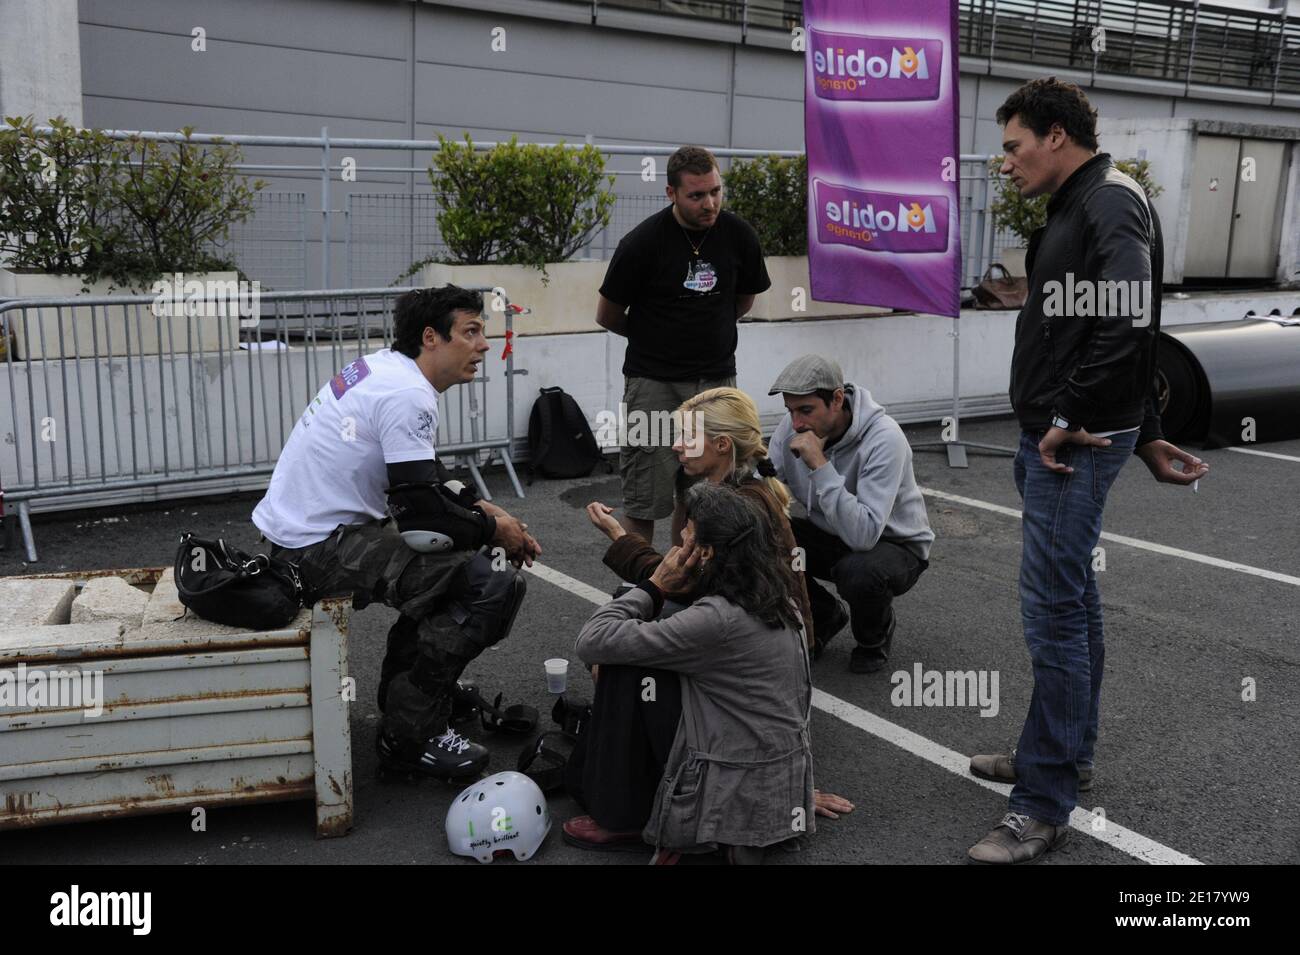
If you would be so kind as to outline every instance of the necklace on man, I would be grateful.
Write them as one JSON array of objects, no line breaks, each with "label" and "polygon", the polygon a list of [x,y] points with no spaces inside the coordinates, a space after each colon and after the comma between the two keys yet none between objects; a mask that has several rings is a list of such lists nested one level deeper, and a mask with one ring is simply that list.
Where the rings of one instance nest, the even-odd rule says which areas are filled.
[{"label": "necklace on man", "polygon": [[691,247],[695,257],[699,257],[701,249],[711,231],[712,225],[705,232],[698,245],[692,242],[689,234],[684,227],[681,227],[686,240]]}]

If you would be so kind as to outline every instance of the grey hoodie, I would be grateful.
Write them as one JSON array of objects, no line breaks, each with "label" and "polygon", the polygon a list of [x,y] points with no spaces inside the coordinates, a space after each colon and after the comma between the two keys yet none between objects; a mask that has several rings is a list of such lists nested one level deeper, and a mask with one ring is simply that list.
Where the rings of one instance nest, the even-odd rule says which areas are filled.
[{"label": "grey hoodie", "polygon": [[934,535],[929,525],[925,504],[912,471],[912,454],[903,431],[866,390],[846,382],[845,393],[853,414],[850,428],[827,452],[828,463],[813,472],[788,450],[794,434],[791,416],[787,413],[777,427],[769,444],[769,455],[781,479],[805,507],[813,524],[841,538],[854,551],[870,550],[883,538],[908,546],[921,560],[927,560]]}]

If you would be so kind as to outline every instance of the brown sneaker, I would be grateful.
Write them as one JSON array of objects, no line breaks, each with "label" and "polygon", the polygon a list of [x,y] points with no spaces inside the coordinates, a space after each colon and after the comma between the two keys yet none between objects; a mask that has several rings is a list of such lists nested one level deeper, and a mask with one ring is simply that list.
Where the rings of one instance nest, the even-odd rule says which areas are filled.
[{"label": "brown sneaker", "polygon": [[[1015,749],[1008,755],[977,755],[970,758],[970,772],[976,777],[996,782],[1015,783],[1017,778],[1014,766]],[[1093,768],[1079,768],[1079,792],[1087,792],[1092,789],[1093,775]]]},{"label": "brown sneaker", "polygon": [[591,816],[585,815],[572,818],[563,824],[562,830],[564,841],[580,848],[601,851],[649,851],[650,847],[643,841],[641,831],[612,831],[602,828]]},{"label": "brown sneaker", "polygon": [[968,851],[969,861],[978,864],[1009,865],[1033,863],[1065,844],[1069,835],[1069,825],[1053,826],[1018,813],[1008,812],[999,825]]}]

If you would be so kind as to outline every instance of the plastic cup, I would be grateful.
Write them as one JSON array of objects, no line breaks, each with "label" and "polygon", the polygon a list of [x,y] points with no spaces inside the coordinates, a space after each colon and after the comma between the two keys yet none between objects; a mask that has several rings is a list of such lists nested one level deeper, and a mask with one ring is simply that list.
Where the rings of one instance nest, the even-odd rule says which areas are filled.
[{"label": "plastic cup", "polygon": [[555,694],[562,694],[566,691],[568,660],[561,658],[552,658],[544,661],[548,692]]}]

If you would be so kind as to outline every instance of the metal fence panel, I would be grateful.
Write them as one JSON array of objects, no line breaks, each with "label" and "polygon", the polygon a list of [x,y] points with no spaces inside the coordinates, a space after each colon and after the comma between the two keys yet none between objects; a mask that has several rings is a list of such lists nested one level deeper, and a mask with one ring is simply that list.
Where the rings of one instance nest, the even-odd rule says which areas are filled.
[{"label": "metal fence panel", "polygon": [[[32,501],[44,509],[104,503],[129,490],[151,488],[158,498],[186,482],[212,482],[210,490],[236,489],[244,478],[269,474],[297,419],[325,382],[350,360],[392,343],[394,301],[408,288],[266,293],[255,327],[241,328],[238,315],[154,314],[152,295],[17,300],[0,303],[0,332],[10,344],[0,365],[0,389],[10,410],[0,420],[0,482],[9,505],[16,504],[30,560],[36,560],[28,518]],[[436,449],[441,456],[466,462],[483,497],[490,499],[478,468],[494,458],[503,463],[520,497],[524,496],[508,454],[514,437],[513,391],[514,357],[509,355],[500,369],[492,361],[474,381],[441,394]]]},{"label": "metal fence panel", "polygon": [[214,251],[221,255],[230,255],[239,269],[251,280],[260,281],[263,291],[280,291],[301,290],[305,288],[307,247],[306,224],[307,197],[305,192],[262,192],[255,193],[251,218],[232,226],[227,240],[214,244]]},{"label": "metal fence panel", "polygon": [[346,239],[347,283],[349,287],[381,287],[404,281],[403,274],[416,262],[434,255],[443,255],[447,251],[436,222],[437,198],[433,193],[355,193],[348,196],[346,208]]}]

